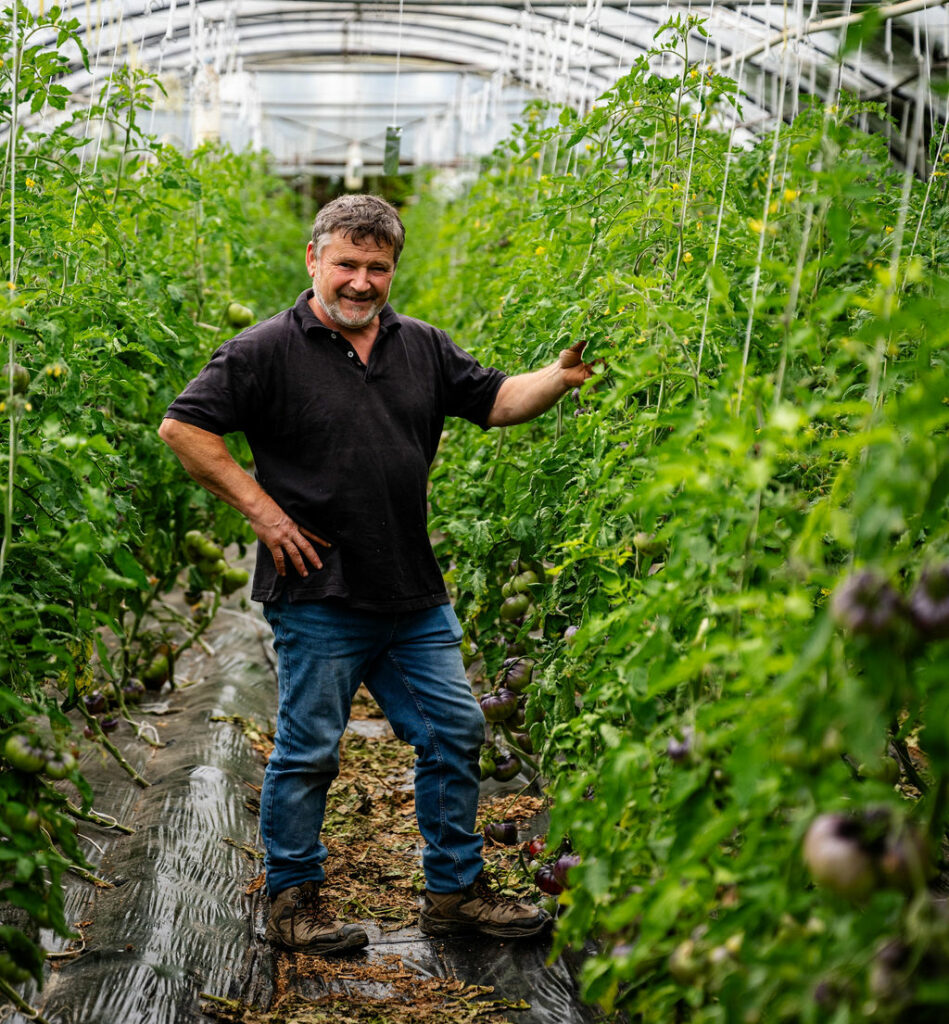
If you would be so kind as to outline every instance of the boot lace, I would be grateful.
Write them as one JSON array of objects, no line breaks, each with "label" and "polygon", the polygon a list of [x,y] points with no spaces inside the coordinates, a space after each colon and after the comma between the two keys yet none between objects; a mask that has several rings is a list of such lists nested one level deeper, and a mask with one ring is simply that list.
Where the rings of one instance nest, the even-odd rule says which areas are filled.
[{"label": "boot lace", "polygon": [[496,881],[488,876],[484,871],[471,884],[470,893],[492,907],[501,906],[511,902],[498,891]]},{"label": "boot lace", "polygon": [[332,917],[326,905],[320,897],[318,889],[314,887],[300,888],[300,894],[294,904],[295,910],[295,915],[299,915],[303,922],[318,926],[332,923]]}]

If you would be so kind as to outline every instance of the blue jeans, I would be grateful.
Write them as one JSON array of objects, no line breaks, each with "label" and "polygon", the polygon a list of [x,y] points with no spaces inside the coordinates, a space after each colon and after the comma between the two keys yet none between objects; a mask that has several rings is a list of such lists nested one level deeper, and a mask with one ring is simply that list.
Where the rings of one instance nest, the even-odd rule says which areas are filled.
[{"label": "blue jeans", "polygon": [[261,832],[266,850],[267,889],[271,896],[310,879],[322,883],[327,849],[320,840],[328,788],[338,773],[340,739],[348,722],[353,696],[362,681],[379,704],[398,738],[415,747],[415,796],[417,821],[426,845],[422,857],[427,889],[436,892],[453,892],[470,885],[482,869],[482,837],[474,832],[480,783],[479,755],[484,736],[484,716],[468,685],[460,653],[461,628],[450,604],[416,612],[386,614],[351,609],[332,602],[291,603],[283,600],[264,605],[264,613],[272,628],[278,660],[279,697],[275,747],[265,771],[261,800]]}]

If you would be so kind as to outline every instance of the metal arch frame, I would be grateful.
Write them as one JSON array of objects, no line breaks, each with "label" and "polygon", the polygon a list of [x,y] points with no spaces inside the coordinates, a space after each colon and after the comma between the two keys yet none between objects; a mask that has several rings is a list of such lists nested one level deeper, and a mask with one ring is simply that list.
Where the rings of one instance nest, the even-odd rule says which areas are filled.
[{"label": "metal arch frame", "polygon": [[[132,42],[150,57],[159,51],[164,71],[194,70],[191,36],[195,14],[211,26],[225,25],[234,33],[245,70],[272,73],[282,69],[318,72],[331,60],[393,60],[396,54],[395,39],[386,37],[386,28],[397,25],[399,0],[364,3],[339,0],[127,0],[92,0],[98,13],[113,15],[118,4],[125,38],[120,38],[115,17],[85,26],[86,38],[105,44],[106,55]],[[468,0],[424,4],[402,1],[401,55],[403,60],[436,70],[463,71],[486,77],[502,71],[511,81],[533,88],[529,77],[519,76],[510,61],[512,44],[527,23],[537,43],[554,27],[553,46],[565,45],[567,17],[572,9],[575,29],[571,47],[578,48],[577,33],[584,29],[582,0],[503,0],[497,4]],[[603,0],[600,6],[629,20],[609,26],[599,23],[589,35],[589,59],[583,67],[571,64],[568,97],[592,99],[618,77],[617,57],[627,52],[645,53],[664,13],[700,13],[712,9],[758,27],[765,39],[775,33],[775,23],[746,0],[675,0]],[[912,97],[901,90],[913,79],[889,81],[863,64],[859,76],[851,73],[847,85],[859,94],[890,95],[908,103]],[[773,79],[777,73],[766,57],[748,56],[745,81]],[[324,45],[326,33],[345,40],[348,24],[368,31],[371,45]],[[764,102],[745,87],[743,101],[758,122],[771,116],[766,89]],[[95,87],[96,79],[78,68],[65,81],[79,97]],[[807,47],[818,67],[835,61],[835,54],[811,36]],[[59,5],[74,16],[91,9],[88,0],[65,0]],[[774,14],[784,9],[781,0],[773,0],[766,8],[760,0],[758,5]],[[723,45],[721,55],[733,60],[737,54]],[[649,33],[645,46],[641,33]]]}]

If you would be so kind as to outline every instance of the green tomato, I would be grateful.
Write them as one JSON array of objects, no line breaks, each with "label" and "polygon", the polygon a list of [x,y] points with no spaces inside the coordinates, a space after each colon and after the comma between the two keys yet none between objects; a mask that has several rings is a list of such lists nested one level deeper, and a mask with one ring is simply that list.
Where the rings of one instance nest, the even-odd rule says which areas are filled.
[{"label": "green tomato", "polygon": [[60,754],[55,755],[48,760],[44,768],[44,772],[50,779],[59,780],[67,778],[75,769],[78,763],[75,757],[69,751],[65,751]]},{"label": "green tomato", "polygon": [[665,542],[660,540],[655,539],[654,535],[649,534],[644,531],[637,531],[633,537],[633,545],[639,552],[648,557],[654,557],[660,554],[665,550],[666,546]]},{"label": "green tomato", "polygon": [[[12,369],[12,394],[24,394],[29,387],[31,379],[29,371],[19,363],[14,363]],[[5,363],[0,371],[0,393],[6,394],[10,383],[10,363]]]},{"label": "green tomato", "polygon": [[14,831],[31,834],[37,832],[40,826],[40,817],[35,810],[15,801],[11,801],[2,807],[2,816],[5,823]]},{"label": "green tomato", "polygon": [[249,582],[250,576],[248,571],[240,568],[227,568],[222,575],[222,593],[225,595],[230,595],[243,587]]},{"label": "green tomato", "polygon": [[527,570],[517,575],[513,581],[513,590],[519,594],[529,594],[531,587],[539,582],[537,574],[531,570]]},{"label": "green tomato", "polygon": [[209,539],[202,536],[200,542],[197,546],[199,554],[199,559],[201,562],[214,563],[224,558],[224,554],[223,549],[218,545]]},{"label": "green tomato", "polygon": [[526,613],[530,604],[530,600],[527,594],[518,594],[508,598],[503,602],[499,613],[501,618],[506,621],[512,621],[521,617]]},{"label": "green tomato", "polygon": [[47,758],[40,747],[34,745],[29,737],[21,733],[13,733],[6,740],[3,752],[5,758],[12,767],[18,770],[30,773],[37,773],[43,770],[47,762]]},{"label": "green tomato", "polygon": [[142,679],[145,684],[164,683],[169,675],[169,662],[166,654],[158,654],[149,664],[142,673]]},{"label": "green tomato", "polygon": [[243,328],[250,326],[254,323],[256,318],[254,312],[248,307],[235,301],[233,301],[228,304],[226,311],[226,317],[229,324],[234,327]]},{"label": "green tomato", "polygon": [[184,552],[189,562],[196,563],[202,556],[202,550],[205,544],[209,543],[202,533],[197,530],[190,530],[186,532],[183,541],[183,546]]}]

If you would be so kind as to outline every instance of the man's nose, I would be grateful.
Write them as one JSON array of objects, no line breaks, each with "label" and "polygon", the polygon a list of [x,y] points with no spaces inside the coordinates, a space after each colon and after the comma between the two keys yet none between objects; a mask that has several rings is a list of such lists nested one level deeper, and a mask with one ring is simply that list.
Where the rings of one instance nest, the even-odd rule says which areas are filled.
[{"label": "man's nose", "polygon": [[354,270],[351,282],[353,288],[358,291],[364,292],[369,290],[369,277],[367,268],[359,267]]}]

